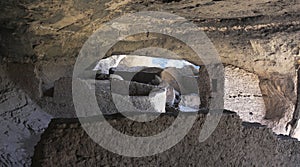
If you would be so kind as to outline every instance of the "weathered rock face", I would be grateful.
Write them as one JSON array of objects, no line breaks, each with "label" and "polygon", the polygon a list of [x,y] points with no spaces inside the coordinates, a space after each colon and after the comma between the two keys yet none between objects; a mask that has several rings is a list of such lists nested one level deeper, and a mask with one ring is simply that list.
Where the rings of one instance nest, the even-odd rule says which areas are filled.
[{"label": "weathered rock face", "polygon": [[[119,112],[152,112],[165,113],[165,109],[167,96],[166,94],[167,90],[163,88],[156,87],[150,91],[149,95],[145,96],[136,96],[122,95],[114,93],[112,93],[112,98],[115,99],[109,103],[113,103],[112,102],[116,105],[118,113]],[[101,105],[101,101],[100,104],[98,105]]]},{"label": "weathered rock face", "polygon": [[193,73],[191,69],[187,72],[189,73],[184,73],[188,70],[184,70],[183,68],[178,68],[168,67],[170,68],[165,68],[161,73],[160,75],[163,81],[165,81],[171,86],[178,92],[185,95],[194,93],[198,94],[197,84],[198,78],[195,74],[194,76]]},{"label": "weathered rock face", "polygon": [[[278,134],[287,134],[290,132],[286,130],[286,124],[292,119],[293,109],[292,103],[290,101],[290,109],[286,111],[284,116],[279,118],[276,122],[266,118],[266,103],[265,103],[260,85],[260,81],[257,75],[250,73],[239,68],[229,66],[225,68],[225,109],[236,111],[243,121],[252,122],[259,122],[270,127]],[[101,109],[105,114],[117,113],[117,110],[112,99],[110,91],[116,94],[122,95],[123,99],[123,95],[138,96],[145,96],[145,100],[140,101],[137,99],[136,104],[142,110],[142,105],[146,105],[147,97],[151,91],[155,86],[148,85],[140,83],[114,79],[113,82],[105,81],[96,81],[96,87],[98,102]],[[49,112],[60,117],[70,117],[66,115],[72,115],[72,117],[76,117],[74,108],[73,107],[71,84],[71,78],[63,78],[55,82],[54,93],[54,102],[65,108],[63,113],[57,113]],[[180,110],[185,111],[196,111],[201,102],[191,103],[191,99],[201,100],[197,96],[193,97],[190,93],[185,95],[181,95]],[[176,79],[182,83],[186,82],[190,83],[188,77],[184,77],[184,79]],[[133,102],[129,96],[126,96],[128,102]],[[192,98],[183,98],[184,96],[190,97]],[[170,80],[174,81],[173,76]],[[201,77],[201,82],[203,82],[203,78]],[[182,86],[188,88],[190,86]],[[174,74],[178,77],[178,75]]]},{"label": "weathered rock face", "polygon": [[[23,136],[29,134],[24,128],[28,124],[15,126],[8,123],[31,118],[31,108],[37,108],[35,102],[46,112],[51,114],[55,117],[75,117],[71,96],[63,95],[71,92],[70,82],[61,78],[72,77],[72,69],[80,49],[89,36],[105,23],[125,13],[156,10],[170,12],[186,18],[194,23],[209,36],[218,51],[225,66],[231,65],[251,73],[251,77],[245,76],[255,83],[259,83],[262,97],[255,97],[261,106],[263,101],[265,108],[263,121],[276,132],[287,133],[282,131],[285,123],[289,122],[296,103],[296,63],[300,56],[299,47],[299,16],[300,2],[295,0],[291,1],[273,0],[233,1],[201,1],[193,0],[189,1],[165,0],[155,1],[109,0],[97,1],[93,0],[51,1],[23,0],[25,1],[1,1],[0,25],[0,62],[7,65],[7,77],[1,78],[1,84],[5,85],[5,91],[1,91],[1,109],[20,113],[17,117],[9,118],[15,121],[3,122],[7,126],[16,127],[11,131],[19,132]],[[141,49],[149,46],[169,49],[180,57],[197,65],[203,64],[186,45],[177,41],[158,34],[145,33],[129,37],[119,42],[107,53],[107,57],[116,54],[129,54],[137,49]],[[201,106],[204,108],[209,106],[209,95],[214,89],[206,82],[199,82]],[[6,164],[21,165],[29,159],[27,153],[23,161],[10,158],[0,159]],[[6,90],[6,83],[12,83],[17,85],[23,90]],[[19,143],[19,141],[5,139],[0,143],[6,146],[10,143]],[[297,127],[299,113],[294,113],[293,126]],[[205,72],[200,72],[199,78],[208,81],[209,79]],[[17,153],[20,149],[11,148],[13,154],[22,157],[21,153]],[[238,83],[245,84],[240,80],[246,80],[237,72]],[[247,105],[241,106],[235,105],[240,110],[248,111]],[[257,87],[249,87],[249,93],[258,91]],[[101,100],[109,100],[103,90],[103,96]],[[5,119],[12,116],[3,114],[0,119]],[[240,100],[245,101],[248,97],[241,97]],[[24,109],[26,102],[30,109]],[[38,125],[45,126],[44,121]],[[8,150],[3,154],[7,157]],[[253,111],[253,117],[258,116]],[[146,54],[143,56],[154,56]],[[249,103],[254,104],[251,99]],[[56,85],[62,82],[61,86]],[[163,54],[157,56],[167,56]],[[102,77],[107,79],[107,75]],[[8,86],[12,88],[17,86]]]},{"label": "weathered rock face", "polygon": [[[103,2],[89,1],[52,2],[26,1],[21,5],[16,5],[11,2],[1,2],[5,12],[1,15],[2,47],[4,61],[34,62],[34,69],[40,88],[36,96],[40,96],[52,89],[54,81],[62,77],[69,76],[68,68],[74,64],[75,58],[83,44],[91,33],[97,29],[105,22],[120,15],[120,11],[124,13],[145,10],[161,9],[163,11],[172,12],[188,19],[197,24],[210,38],[219,52],[223,62],[257,74],[267,80],[285,76],[290,85],[295,79],[294,60],[299,54],[299,36],[298,29],[299,25],[298,16],[299,1],[283,2],[276,0],[265,2],[254,1],[250,2],[238,2],[214,1],[205,3],[194,1],[173,1],[165,5],[166,2],[141,1],[137,3],[130,1],[121,2],[117,1],[107,1]],[[146,42],[144,34],[126,39],[118,44],[109,52],[108,56],[114,53],[126,53],[152,44],[157,47],[164,40],[164,46],[171,48],[179,43],[151,34]],[[186,52],[184,45],[180,50],[173,47],[173,51],[182,57],[196,64],[201,64],[191,53]],[[279,112],[275,119],[283,115],[282,111],[276,110]],[[53,65],[64,70],[53,70]],[[295,97],[295,94],[291,93],[286,96]],[[268,110],[273,110],[272,106],[267,106]],[[283,105],[278,108],[288,108]],[[4,13],[13,13],[13,15],[8,15]],[[280,85],[280,90],[285,85]],[[15,42],[17,45],[9,45]],[[272,115],[267,117],[273,119]],[[294,92],[290,90],[286,92]],[[274,98],[282,100],[282,98]]]},{"label": "weathered rock face", "polygon": [[[254,31],[265,28],[267,31],[276,26],[276,30],[282,31],[287,29],[292,30],[297,28],[297,21],[297,14],[299,6],[299,1],[283,2],[278,0],[264,1],[239,2],[235,1],[214,1],[212,2],[184,1],[169,3],[166,5],[160,1],[139,1],[139,3],[128,0],[124,2],[116,1],[85,1],[77,0],[68,2],[30,1],[26,1],[21,5],[16,5],[13,1],[1,2],[4,11],[1,15],[3,34],[3,43],[12,43],[17,42],[16,46],[12,44],[10,48],[3,46],[7,59],[14,60],[30,60],[32,56],[41,59],[48,60],[58,56],[63,59],[63,55],[67,55],[74,58],[77,54],[83,43],[90,34],[98,28],[98,26],[123,12],[130,12],[162,9],[160,10],[172,12],[192,20],[203,26],[203,30],[212,31],[217,31],[222,30],[227,34],[226,30],[236,30],[235,35],[240,36],[252,34],[257,35]],[[261,32],[262,37],[269,32]],[[288,24],[296,24],[293,28]],[[247,28],[248,32],[242,32],[245,28]],[[219,24],[214,24],[214,22],[219,22]],[[235,19],[239,17],[244,19]],[[269,25],[270,22],[275,23]],[[23,32],[27,32],[25,36]],[[216,32],[211,32],[212,35]],[[228,40],[228,37],[223,40]]]},{"label": "weathered rock face", "polygon": [[[274,80],[264,80],[255,75],[237,67],[227,66],[225,69],[225,95],[224,100],[225,104],[224,108],[237,112],[243,121],[250,122],[258,122],[262,124],[267,125],[272,128],[275,133],[280,134],[289,134],[289,132],[286,128],[287,124],[292,118],[293,113],[295,108],[294,109],[293,101],[288,98],[289,97],[283,95],[281,88],[287,86],[286,84],[282,84],[282,87],[273,85],[272,84]],[[294,85],[290,85],[290,90],[293,90]],[[282,106],[287,106],[283,110]],[[293,92],[288,93],[293,95]]]},{"label": "weathered rock face", "polygon": [[105,74],[109,74],[109,69],[113,67],[117,67],[122,60],[123,59],[127,56],[125,55],[116,55],[112,56],[106,59],[103,59],[99,61],[94,69],[94,70],[98,70],[102,73]]},{"label": "weathered rock face", "polygon": [[199,94],[190,94],[188,95],[183,95],[181,96],[181,100],[179,104],[179,107],[180,111],[187,112],[197,112],[199,110],[200,104],[200,99]]},{"label": "weathered rock face", "polygon": [[232,111],[236,111],[242,120],[249,122],[260,122],[263,120],[266,113],[266,109],[264,101],[259,85],[260,82],[258,76],[252,73],[250,73],[242,69],[230,66],[225,68],[225,93],[224,97],[225,101],[224,108]]},{"label": "weathered rock face", "polygon": [[162,69],[155,67],[137,67],[127,68],[127,66],[124,70],[124,68],[118,69],[120,68],[111,68],[110,70],[111,74],[119,75],[122,79],[128,81],[132,81],[147,84],[151,84],[156,80],[156,76],[160,76]]},{"label": "weathered rock face", "polygon": [[[110,152],[93,142],[81,127],[78,120],[57,119],[52,121],[49,127],[36,147],[33,162],[33,166],[62,166],[67,165],[78,166],[95,165],[100,166],[104,165],[115,166],[125,166],[129,164],[133,164],[139,166],[145,165],[150,166],[183,166],[187,165],[192,166],[289,166],[297,166],[299,163],[300,153],[297,148],[298,142],[288,137],[281,137],[274,135],[270,129],[260,125],[243,123],[236,115],[228,114],[223,115],[217,128],[207,140],[201,143],[198,140],[198,135],[202,127],[205,116],[200,114],[192,129],[184,139],[172,148],[162,153],[152,156],[140,158],[132,158],[118,155]],[[155,134],[167,127],[173,122],[176,117],[168,115],[162,115],[153,123],[129,123],[125,119],[112,117],[107,119],[113,127],[124,133],[137,136],[147,136]],[[101,124],[101,120],[93,123]],[[290,140],[283,140],[285,138]],[[184,116],[188,117],[188,114]]]},{"label": "weathered rock face", "polygon": [[1,64],[0,73],[0,90],[1,94],[0,99],[0,141],[1,145],[0,154],[0,161],[2,166],[30,166],[35,144],[39,141],[41,134],[48,125],[52,116],[44,112],[28,95],[20,89],[10,80],[9,80],[6,72],[7,66]]},{"label": "weathered rock face", "polygon": [[[166,88],[141,83],[133,82],[122,80],[113,79],[111,80],[95,80],[94,86],[95,86],[94,90],[100,111],[105,115],[115,114],[121,112],[154,112],[165,113],[166,98],[166,94],[167,92]],[[59,117],[77,117],[74,107],[72,96],[72,90],[71,88],[72,78],[62,78],[55,83],[54,92],[53,103],[54,103],[60,106],[62,105],[65,110],[63,113],[50,113]],[[92,80],[80,80],[79,82],[90,88],[92,91]]]},{"label": "weathered rock face", "polygon": [[124,95],[135,96],[148,96],[153,89],[158,86],[156,86],[147,84],[139,83],[138,82],[121,80],[113,79],[112,81],[111,79],[110,85],[111,87],[109,91],[110,91],[113,93]]}]

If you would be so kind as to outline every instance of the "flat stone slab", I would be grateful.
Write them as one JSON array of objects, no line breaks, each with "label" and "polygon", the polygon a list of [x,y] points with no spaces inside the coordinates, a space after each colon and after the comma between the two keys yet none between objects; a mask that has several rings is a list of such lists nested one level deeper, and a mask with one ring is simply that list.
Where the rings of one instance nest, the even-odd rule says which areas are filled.
[{"label": "flat stone slab", "polygon": [[157,78],[154,76],[160,76],[160,74],[163,69],[162,69],[155,67],[133,67],[129,68],[125,67],[121,68],[122,67],[119,67],[115,68],[111,68],[110,70],[110,74],[120,75],[123,80],[139,82],[140,83],[151,84]]},{"label": "flat stone slab", "polygon": [[[96,98],[100,111],[104,114],[114,114],[120,112],[154,112],[163,113],[165,112],[166,98],[166,94],[167,90],[153,85],[149,85],[141,83],[133,82],[122,80],[113,79],[111,80],[95,80],[94,82],[91,80],[77,80],[82,84],[87,87],[91,92],[95,92]],[[75,114],[74,106],[72,96],[71,78],[65,78],[57,81],[56,86],[54,90],[54,101],[59,104],[63,104],[65,106],[70,106]],[[95,84],[94,87],[95,89],[92,90],[92,84]],[[85,101],[88,102],[93,100],[91,99]],[[90,97],[92,98],[92,93]]]}]

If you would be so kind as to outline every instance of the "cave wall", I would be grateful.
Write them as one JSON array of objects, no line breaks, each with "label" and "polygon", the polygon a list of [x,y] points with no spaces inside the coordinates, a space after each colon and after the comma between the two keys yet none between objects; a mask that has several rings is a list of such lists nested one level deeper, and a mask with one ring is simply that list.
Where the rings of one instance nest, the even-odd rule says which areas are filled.
[{"label": "cave wall", "polygon": [[33,100],[21,89],[12,81],[9,78],[7,71],[9,68],[5,65],[0,65],[0,90],[1,94],[0,99],[0,141],[1,145],[0,152],[0,158],[1,166],[29,166],[31,163],[31,157],[33,157],[34,147],[40,139],[40,136],[48,126],[48,124],[53,117],[49,114],[44,112],[38,104]]},{"label": "cave wall", "polygon": [[[154,10],[170,12],[186,18],[199,26],[208,36],[216,47],[225,66],[233,66],[245,71],[255,79],[255,83],[259,82],[259,86],[262,96],[259,101],[263,100],[266,109],[264,120],[275,131],[282,131],[284,123],[288,122],[295,111],[297,82],[296,65],[299,59],[299,25],[299,14],[300,2],[296,0],[288,1],[275,0],[261,1],[184,1],[164,1],[100,0],[41,1],[35,0],[26,0],[22,1],[1,1],[0,26],[0,51],[1,75],[1,117],[3,126],[10,130],[1,132],[1,143],[18,143],[11,147],[2,148],[3,162],[7,164],[20,165],[29,164],[30,153],[24,153],[19,143],[25,143],[32,133],[34,137],[39,135],[47,125],[51,116],[69,118],[75,116],[73,106],[65,100],[70,100],[68,95],[70,82],[67,78],[72,76],[72,69],[80,49],[89,36],[105,23],[125,13]],[[150,36],[151,40],[143,41],[145,34],[140,36],[126,39],[114,47],[106,56],[118,53],[126,53],[151,44],[156,45],[161,44],[162,36]],[[189,61],[201,66],[201,61],[195,58],[194,54],[183,49],[173,49],[173,51]],[[174,48],[175,42],[163,39],[167,47]],[[32,150],[32,142],[27,150]],[[297,116],[293,122],[299,121]],[[14,139],[5,136],[15,136]],[[278,124],[283,125],[276,129]],[[39,120],[36,116],[44,118]],[[18,157],[21,159],[15,159],[11,157]],[[203,85],[205,89],[207,85]]]},{"label": "cave wall", "polygon": [[[35,92],[33,96],[42,96],[43,92],[47,91],[52,88],[55,81],[62,77],[66,77],[71,75],[73,65],[80,49],[89,36],[104,23],[125,13],[130,12],[161,9],[163,11],[170,12],[184,17],[198,25],[208,36],[217,48],[223,63],[235,66],[256,74],[262,79],[262,87],[278,87],[276,99],[284,102],[278,107],[267,106],[268,111],[274,110],[275,116],[268,115],[268,119],[277,119],[284,115],[282,109],[289,108],[284,103],[295,102],[295,90],[292,86],[295,82],[296,71],[295,62],[299,56],[298,9],[299,1],[283,2],[276,0],[266,2],[234,2],[229,2],[221,1],[208,3],[193,1],[173,1],[169,3],[164,1],[143,1],[133,2],[129,0],[122,2],[117,0],[111,1],[88,1],[75,0],[66,2],[34,1],[25,1],[20,5],[16,2],[1,2],[0,6],[6,11],[1,14],[1,47],[1,61],[32,64],[36,78],[40,83],[39,92],[32,90],[26,91],[30,93]],[[164,40],[164,45],[182,57],[196,64],[202,64],[199,60],[193,56],[192,52],[188,52],[184,49],[176,49],[174,41],[164,39],[160,36],[153,36],[149,35],[148,41],[143,41],[143,35],[121,41],[108,55],[115,53],[126,53],[150,45],[161,45],[160,40]],[[270,93],[266,91],[265,103],[274,103],[267,97]],[[281,94],[289,98],[280,98]],[[4,13],[12,13],[10,16]],[[287,86],[283,85],[282,79]],[[210,9],[217,11],[213,13]],[[241,8],[238,11],[235,7]],[[266,83],[269,79],[271,83]],[[142,41],[138,42],[139,37]]]}]

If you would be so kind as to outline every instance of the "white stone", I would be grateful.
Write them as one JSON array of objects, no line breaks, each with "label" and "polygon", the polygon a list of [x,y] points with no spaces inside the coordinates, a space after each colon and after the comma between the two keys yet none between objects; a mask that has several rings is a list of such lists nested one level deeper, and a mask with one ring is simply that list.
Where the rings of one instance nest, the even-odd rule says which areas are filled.
[{"label": "white stone", "polygon": [[119,112],[150,112],[165,113],[166,95],[166,89],[156,88],[155,88],[150,92],[149,96],[134,96],[122,95],[114,93],[112,93],[112,95],[113,101]]},{"label": "white stone", "polygon": [[198,80],[197,76],[184,76],[186,75],[182,73],[180,69],[176,68],[166,68],[161,72],[161,76],[162,80],[166,82],[171,86],[178,92],[181,94],[185,94],[198,93],[198,84],[197,80]]},{"label": "white stone", "polygon": [[111,79],[124,80],[120,75],[112,74],[110,74],[109,77]]},{"label": "white stone", "polygon": [[155,88],[150,92],[149,97],[149,99],[153,107],[155,112],[163,113],[165,112],[165,108],[167,96],[167,90],[165,89],[159,88]]},{"label": "white stone", "polygon": [[109,74],[109,69],[112,67],[117,67],[121,60],[127,56],[125,55],[115,55],[108,58],[104,59],[103,59],[98,62],[96,66],[93,70],[96,71],[98,70],[102,72],[101,73],[105,74]]},{"label": "white stone", "polygon": [[190,94],[186,95],[181,95],[181,100],[179,104],[179,107],[180,111],[185,112],[195,112],[199,110],[199,108],[201,101],[200,103],[200,98],[198,94]]}]

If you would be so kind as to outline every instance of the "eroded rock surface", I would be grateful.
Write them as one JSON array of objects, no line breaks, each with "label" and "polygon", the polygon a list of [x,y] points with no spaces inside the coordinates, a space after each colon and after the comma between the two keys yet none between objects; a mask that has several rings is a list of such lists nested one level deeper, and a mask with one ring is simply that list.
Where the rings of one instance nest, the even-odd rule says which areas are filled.
[{"label": "eroded rock surface", "polygon": [[[172,148],[162,153],[152,156],[140,158],[132,158],[118,155],[104,149],[92,140],[81,127],[77,119],[59,119],[53,120],[37,146],[35,150],[35,154],[33,158],[34,166],[61,166],[68,165],[79,166],[94,165],[125,166],[129,164],[133,164],[139,166],[145,165],[150,166],[187,166],[261,166],[297,166],[299,163],[300,153],[298,147],[299,143],[291,138],[282,136],[277,136],[269,129],[258,124],[249,124],[243,123],[235,114],[227,114],[223,115],[217,128],[213,133],[206,141],[199,143],[198,136],[205,119],[205,115],[200,114],[192,129],[184,139]],[[120,131],[129,135],[146,136],[150,136],[159,132],[170,125],[176,117],[168,115],[162,115],[155,121],[151,123],[134,123],[122,118],[112,117],[108,118],[108,122],[115,128]],[[92,123],[101,124],[102,120]],[[184,116],[188,117],[188,113]]]},{"label": "eroded rock surface", "polygon": [[[283,95],[281,88],[287,86],[290,81],[291,85],[287,89],[294,91],[294,86],[293,82],[288,80],[284,79],[284,84],[281,82],[276,82],[282,85],[282,87],[279,85],[276,86],[273,81],[275,80],[261,79],[256,75],[239,68],[231,66],[227,66],[225,69],[225,92],[224,99],[225,104],[224,108],[230,110],[237,112],[243,121],[252,122],[258,122],[272,128],[275,133],[280,134],[284,134],[288,135],[290,130],[286,129],[288,121],[292,119],[293,111],[294,113],[295,107],[293,101],[286,96]],[[294,94],[294,92],[291,92],[288,94]]]},{"label": "eroded rock surface", "polygon": [[225,93],[224,97],[225,101],[224,107],[229,110],[236,111],[242,120],[249,122],[260,122],[263,120],[266,113],[266,109],[264,101],[259,85],[259,79],[257,75],[248,72],[242,69],[230,66],[225,68],[225,90],[224,88]]},{"label": "eroded rock surface", "polygon": [[5,65],[1,65],[0,72],[0,90],[1,94],[0,99],[0,141],[1,145],[0,152],[0,158],[1,166],[30,166],[31,162],[31,156],[33,156],[34,147],[40,139],[40,136],[48,125],[52,117],[48,114],[43,111],[25,92],[20,89],[11,81],[9,79],[6,72],[7,68]]},{"label": "eroded rock surface", "polygon": [[[1,78],[1,84],[5,85],[1,91],[0,102],[0,108],[4,111],[14,111],[9,113],[18,113],[16,117],[27,120],[31,114],[31,108],[37,108],[35,102],[45,111],[56,117],[75,117],[71,96],[62,95],[70,93],[70,84],[62,78],[72,77],[72,69],[81,48],[90,35],[105,23],[126,13],[157,10],[173,13],[186,18],[194,23],[207,34],[220,54],[221,59],[225,66],[232,65],[253,74],[249,79],[257,85],[257,77],[263,97],[254,97],[259,101],[256,105],[260,106],[263,99],[267,124],[275,131],[282,131],[284,123],[289,122],[296,103],[296,64],[300,56],[299,47],[299,29],[300,25],[299,18],[300,1],[265,0],[241,1],[234,0],[226,1],[205,0],[200,2],[196,0],[164,0],[156,1],[108,0],[100,1],[96,0],[86,1],[81,0],[61,1],[48,1],[25,0],[21,1],[0,1],[1,11],[0,16],[0,62],[7,63],[8,67],[8,76],[17,86],[7,86],[8,81],[7,77]],[[198,57],[183,44],[173,39],[169,39],[160,35],[144,33],[126,38],[118,43],[107,53],[107,57],[117,54],[129,54],[137,49],[150,46],[163,47],[172,51],[177,54],[183,59],[187,60],[197,65],[202,65]],[[209,96],[205,96],[213,91],[206,82],[199,83],[202,108],[208,107]],[[17,160],[7,156],[10,152],[21,157],[26,154],[16,153],[22,149],[15,151],[5,151],[6,158],[0,160],[7,164],[13,164]],[[21,136],[27,135],[28,130],[23,130],[24,124],[20,125],[16,124],[9,124],[16,132],[22,129]],[[278,166],[298,159],[286,160],[284,154],[281,159],[283,164],[277,163]],[[61,93],[55,85],[59,82],[65,82]],[[1,119],[15,119],[14,116],[4,114]],[[204,73],[200,72],[199,78],[210,80]],[[17,143],[13,140],[5,140],[0,144]],[[237,106],[237,108],[244,109],[245,114],[249,111],[246,106]],[[24,159],[17,161],[22,164],[28,161],[27,154]],[[250,87],[249,91],[257,91],[256,87]],[[103,93],[103,100],[107,100],[107,94]],[[299,119],[297,115],[292,122],[297,122]],[[10,89],[18,86],[22,90]],[[4,122],[5,126],[14,121]],[[288,143],[286,147],[290,148],[293,144]],[[273,129],[280,124],[279,130]],[[241,97],[244,101],[249,97]],[[159,57],[166,56],[160,53]],[[211,155],[211,152],[206,152],[206,154]],[[104,79],[108,76],[100,76]],[[257,115],[253,111],[253,117]],[[129,160],[134,163],[137,160]],[[280,146],[279,152],[283,151]],[[237,156],[233,153],[228,155]],[[254,104],[251,99],[249,103]],[[209,145],[214,148],[218,146]],[[245,80],[242,76],[240,80]],[[43,122],[40,127],[44,127]],[[280,159],[279,155],[275,157]],[[243,162],[248,160],[244,158]]]}]

